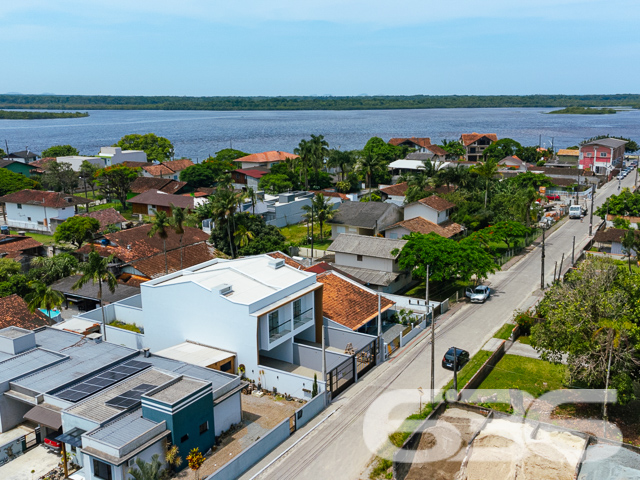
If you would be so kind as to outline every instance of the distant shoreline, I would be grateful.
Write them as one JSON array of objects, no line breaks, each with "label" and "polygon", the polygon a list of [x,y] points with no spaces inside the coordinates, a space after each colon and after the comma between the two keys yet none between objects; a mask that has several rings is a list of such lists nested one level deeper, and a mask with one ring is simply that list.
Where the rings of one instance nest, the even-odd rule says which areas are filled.
[{"label": "distant shoreline", "polygon": [[616,114],[616,110],[612,108],[601,108],[579,107],[567,107],[563,109],[547,112],[547,114],[567,114],[590,115]]},{"label": "distant shoreline", "polygon": [[640,94],[590,95],[529,95],[459,96],[455,95],[443,96],[416,95],[410,96],[317,96],[237,97],[224,96],[210,97],[146,96],[64,95],[32,95],[4,94],[0,97],[0,109],[94,110],[198,110],[221,111],[312,110],[354,110],[462,108],[547,108],[602,107],[609,108],[613,105],[640,109]]},{"label": "distant shoreline", "polygon": [[23,120],[46,119],[73,118],[88,117],[90,113],[74,112],[43,112],[21,111],[14,111],[0,110],[0,120]]}]

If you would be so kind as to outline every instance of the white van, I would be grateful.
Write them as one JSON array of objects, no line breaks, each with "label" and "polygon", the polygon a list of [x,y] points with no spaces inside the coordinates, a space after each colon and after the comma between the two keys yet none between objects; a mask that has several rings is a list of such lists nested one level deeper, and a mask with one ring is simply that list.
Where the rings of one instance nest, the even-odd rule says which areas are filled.
[{"label": "white van", "polygon": [[569,218],[574,219],[578,219],[582,217],[583,211],[582,207],[579,205],[571,205],[569,208]]}]

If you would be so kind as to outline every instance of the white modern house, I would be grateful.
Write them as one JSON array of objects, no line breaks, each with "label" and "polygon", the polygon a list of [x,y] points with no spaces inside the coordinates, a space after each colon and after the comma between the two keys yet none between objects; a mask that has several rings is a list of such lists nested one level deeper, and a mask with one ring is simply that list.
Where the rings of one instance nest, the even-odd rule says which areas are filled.
[{"label": "white modern house", "polygon": [[78,205],[89,203],[85,198],[66,194],[61,192],[42,191],[26,189],[0,197],[0,201],[5,207],[6,224],[12,228],[52,234],[60,223],[78,213]]},{"label": "white modern house", "polygon": [[102,158],[86,156],[81,156],[67,156],[57,157],[56,160],[59,163],[68,163],[75,172],[79,172],[83,161],[88,161],[88,162],[101,168],[105,166],[104,161]]},{"label": "white modern house", "polygon": [[99,154],[96,156],[103,160],[104,164],[103,166],[110,166],[126,162],[147,162],[147,157],[145,152],[140,150],[124,150],[120,147],[101,147]]},{"label": "white modern house", "polygon": [[264,203],[266,207],[266,211],[263,215],[266,222],[279,228],[298,223],[303,220],[303,216],[305,215],[304,206],[311,206],[312,200],[314,194],[309,192],[291,192],[287,193],[282,193],[277,196],[265,194],[264,199]]},{"label": "white modern house", "polygon": [[421,217],[435,224],[440,225],[449,221],[450,214],[455,207],[455,204],[436,195],[432,195],[410,204],[409,204],[404,207],[404,221],[409,220],[417,217]]}]

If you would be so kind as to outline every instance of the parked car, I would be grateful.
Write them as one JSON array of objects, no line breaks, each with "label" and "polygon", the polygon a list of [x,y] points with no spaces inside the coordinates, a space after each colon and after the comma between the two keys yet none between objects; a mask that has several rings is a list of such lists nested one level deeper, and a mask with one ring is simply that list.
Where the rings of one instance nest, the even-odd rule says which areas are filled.
[{"label": "parked car", "polygon": [[546,195],[547,200],[552,201],[557,201],[561,200],[561,199],[560,195],[556,194],[557,195]]},{"label": "parked car", "polygon": [[465,294],[470,299],[472,303],[483,303],[491,296],[491,291],[490,287],[484,285],[481,285],[474,288],[476,289],[467,288]]},{"label": "parked car", "polygon": [[450,347],[443,357],[442,362],[442,367],[446,369],[453,370],[454,368],[454,359],[458,371],[467,363],[469,362],[470,356],[469,352],[465,350],[455,347]]},{"label": "parked car", "polygon": [[61,452],[61,442],[60,442],[54,439],[57,437],[62,433],[58,432],[53,432],[45,437],[44,442],[44,446],[57,453]]}]

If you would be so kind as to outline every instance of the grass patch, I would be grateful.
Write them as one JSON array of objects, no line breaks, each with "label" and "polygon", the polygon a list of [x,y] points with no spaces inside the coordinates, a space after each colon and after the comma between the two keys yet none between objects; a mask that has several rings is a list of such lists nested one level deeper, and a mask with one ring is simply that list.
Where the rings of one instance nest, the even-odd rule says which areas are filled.
[{"label": "grass patch", "polygon": [[[443,301],[453,295],[458,290],[473,286],[473,282],[468,282],[460,280],[453,280],[455,281],[439,282],[431,281],[430,284],[430,293],[429,291],[430,300],[439,301]],[[425,281],[421,281],[418,285],[401,294],[401,295],[410,297],[425,298],[425,290],[426,286]]]},{"label": "grass patch", "polygon": [[530,336],[526,335],[527,336],[521,336],[518,338],[518,342],[523,343],[521,344],[531,345],[531,340]]},{"label": "grass patch", "polygon": [[[458,388],[460,391],[493,353],[492,351],[481,350],[476,354],[470,360],[458,373],[457,377]],[[445,386],[444,391],[445,392],[453,388],[453,377],[452,380]],[[451,372],[452,378],[453,376],[453,372]]]},{"label": "grass patch", "polygon": [[[310,247],[310,245],[307,241],[311,232],[309,227],[309,233],[307,233],[307,227],[305,223],[299,223],[281,228],[280,231],[285,238],[287,243],[295,243],[304,247]],[[327,246],[331,244],[331,228],[328,228],[325,224],[323,233],[324,237],[322,241],[320,239],[320,228],[318,222],[314,222],[314,248],[317,248],[321,250],[326,250]]]},{"label": "grass patch", "polygon": [[503,325],[494,335],[493,337],[505,340],[509,339],[513,330],[516,326],[516,325],[510,323],[506,323],[508,324]]},{"label": "grass patch", "polygon": [[142,333],[141,329],[134,323],[135,324],[130,324],[126,323],[116,320],[115,320],[110,323],[107,325],[111,326],[125,330],[132,331],[138,333]]},{"label": "grass patch", "polygon": [[373,480],[381,478],[387,478],[391,479],[394,474],[386,472],[393,466],[393,461],[378,457],[376,461],[377,463],[370,473],[369,478]]},{"label": "grass patch", "polygon": [[[627,271],[629,267],[629,263],[628,260],[616,260],[613,262],[618,265],[627,269]],[[637,262],[632,261],[631,264],[631,269],[632,273],[636,273],[634,274],[640,273],[640,267]]]},{"label": "grass patch", "polygon": [[[54,244],[55,242],[53,236],[54,235],[47,235],[29,232],[26,232],[26,236],[30,237],[46,245]],[[10,230],[10,234],[13,235],[17,235],[18,231],[14,230]]]}]

